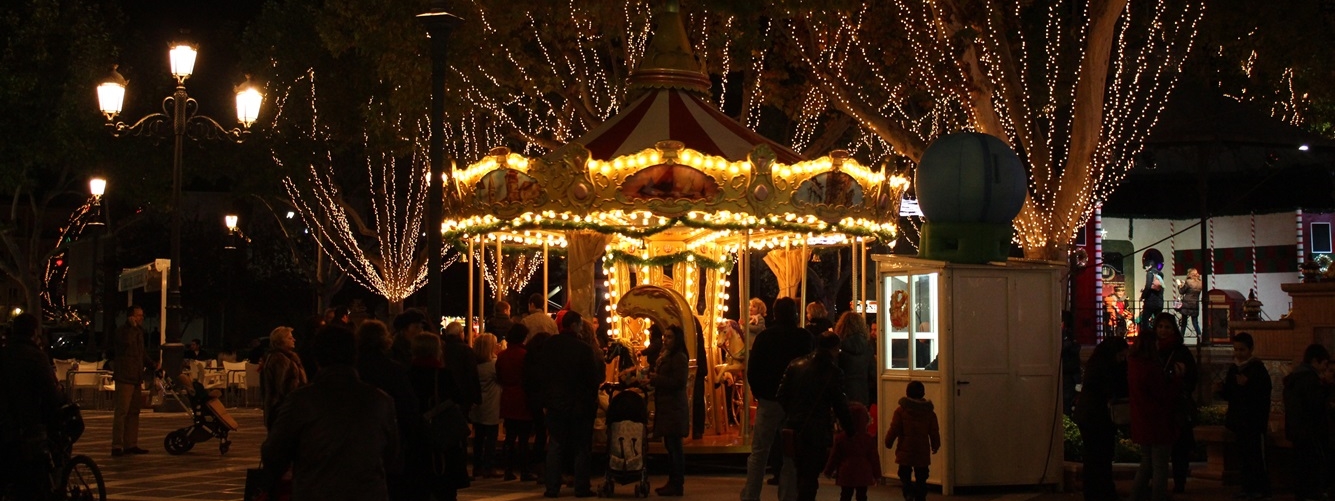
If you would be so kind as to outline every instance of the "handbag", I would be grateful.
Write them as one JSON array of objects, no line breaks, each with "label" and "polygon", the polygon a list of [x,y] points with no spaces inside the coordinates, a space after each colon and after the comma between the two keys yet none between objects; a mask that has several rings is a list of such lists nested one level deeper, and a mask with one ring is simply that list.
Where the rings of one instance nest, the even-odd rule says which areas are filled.
[{"label": "handbag", "polygon": [[1111,420],[1115,426],[1126,426],[1130,425],[1131,421],[1130,398],[1114,398],[1109,400],[1108,407]]},{"label": "handbag", "polygon": [[262,467],[256,468],[247,468],[243,501],[290,501],[292,496],[292,484],[291,469],[287,470],[277,481],[273,481]]},{"label": "handbag", "polygon": [[423,414],[423,418],[426,424],[427,437],[431,445],[437,450],[443,450],[458,447],[468,436],[470,432],[467,420],[458,404],[449,399],[442,400],[439,395],[439,379],[434,379],[435,386],[434,405]]}]

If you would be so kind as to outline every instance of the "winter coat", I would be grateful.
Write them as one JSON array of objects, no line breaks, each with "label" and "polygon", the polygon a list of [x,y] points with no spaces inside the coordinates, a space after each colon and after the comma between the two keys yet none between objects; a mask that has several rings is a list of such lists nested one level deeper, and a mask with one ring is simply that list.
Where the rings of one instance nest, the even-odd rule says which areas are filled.
[{"label": "winter coat", "polygon": [[528,336],[525,340],[526,344],[541,332],[553,336],[558,333],[558,328],[555,322],[550,315],[542,311],[535,311],[522,318],[519,322],[527,327],[529,332]]},{"label": "winter coat", "polygon": [[449,368],[459,392],[456,402],[466,413],[474,405],[481,403],[482,397],[476,358],[472,350],[460,337],[447,335],[442,337],[443,366]]},{"label": "winter coat", "polygon": [[1072,415],[1073,421],[1082,426],[1101,426],[1107,428],[1113,427],[1109,406],[1111,400],[1128,397],[1127,364],[1122,361],[1102,368],[1093,365],[1087,366],[1083,378],[1082,387]]},{"label": "winter coat", "polygon": [[515,323],[508,315],[495,315],[486,319],[485,332],[493,334],[499,339],[504,339]]},{"label": "winter coat", "polygon": [[476,365],[479,380],[481,399],[480,403],[473,407],[469,417],[471,422],[486,425],[499,425],[499,410],[502,388],[497,382],[497,371],[495,359],[480,363]]},{"label": "winter coat", "polygon": [[595,416],[598,406],[598,389],[605,377],[605,366],[600,357],[596,356],[586,343],[575,334],[560,334],[547,339],[537,351],[536,363],[533,367],[537,386],[545,409],[568,416]]},{"label": "winter coat", "polygon": [[533,419],[523,384],[524,374],[524,363],[527,353],[526,348],[521,344],[516,344],[501,352],[495,362],[496,367],[497,381],[501,387],[500,408],[499,406],[500,418],[506,420],[529,421]]},{"label": "winter coat", "polygon": [[418,440],[425,433],[425,426],[420,413],[415,411],[419,408],[419,402],[411,384],[408,373],[408,367],[393,360],[384,352],[372,350],[363,350],[358,353],[357,370],[360,380],[383,391],[393,399],[398,420],[397,425],[402,443]]},{"label": "winter coat", "polygon": [[825,473],[830,476],[836,476],[836,485],[843,487],[862,487],[874,485],[881,474],[879,454],[874,438],[866,433],[868,419],[865,413],[853,414],[854,433],[850,434],[846,431],[838,433],[825,468]]},{"label": "winter coat", "polygon": [[[407,476],[409,480],[424,481],[435,487],[463,488],[470,486],[470,477],[467,468],[467,449],[464,438],[455,447],[440,451],[432,448],[424,440],[414,444],[404,444],[412,450],[407,456],[415,459],[418,463],[408,463]],[[419,403],[418,413],[422,414],[431,409],[439,402],[450,400],[457,401],[461,392],[455,385],[455,379],[450,370],[444,367],[438,360],[427,358],[414,358],[409,372],[412,386]]]},{"label": "winter coat", "polygon": [[1283,400],[1285,411],[1285,437],[1292,442],[1308,441],[1324,444],[1329,436],[1326,408],[1329,397],[1329,390],[1311,365],[1304,363],[1294,368],[1292,372],[1284,378]]},{"label": "winter coat", "polygon": [[1193,317],[1198,314],[1200,298],[1202,291],[1202,281],[1198,278],[1187,278],[1179,289],[1182,302],[1180,312],[1184,315]]},{"label": "winter coat", "polygon": [[[1244,362],[1229,365],[1220,396],[1229,402],[1225,418],[1226,428],[1237,433],[1242,432],[1263,433],[1267,430],[1270,414],[1272,383],[1268,371],[1261,360],[1254,357]],[[1238,375],[1246,376],[1246,384],[1240,384],[1237,380]]]},{"label": "winter coat", "polygon": [[386,470],[397,467],[400,446],[393,400],[383,392],[359,380],[356,369],[345,365],[324,366],[311,384],[295,390],[286,398],[261,448],[261,458],[266,475],[274,480],[292,467],[292,501],[322,500],[388,500]]},{"label": "winter coat", "polygon": [[842,387],[850,401],[859,402],[869,406],[876,403],[876,381],[879,374],[877,368],[873,349],[869,341],[865,336],[857,335],[851,335],[842,341],[838,362],[839,367],[843,373]]},{"label": "winter coat", "polygon": [[1184,369],[1181,378],[1181,386],[1179,395],[1175,405],[1175,416],[1180,427],[1188,427],[1195,426],[1197,420],[1198,408],[1195,401],[1194,391],[1199,381],[1199,372],[1198,365],[1190,349],[1182,343],[1178,342],[1169,348],[1159,352],[1162,366],[1167,370],[1179,362],[1183,363]]},{"label": "winter coat", "polygon": [[299,357],[293,351],[282,348],[272,348],[262,364],[260,374],[264,421],[266,428],[271,427],[279,406],[285,397],[297,388],[306,385],[308,381],[304,368]]},{"label": "winter coat", "polygon": [[833,426],[831,411],[839,420],[842,429],[851,429],[853,425],[847,398],[842,389],[842,374],[832,357],[818,351],[792,361],[785,372],[776,396],[784,411],[784,428],[794,430],[803,444],[819,448],[828,447],[832,444]]},{"label": "winter coat", "polygon": [[757,335],[749,354],[750,359],[747,368],[746,380],[755,396],[767,400],[776,400],[780,382],[790,362],[811,352],[815,341],[808,331],[795,325],[779,323],[766,329]]},{"label": "winter coat", "polygon": [[114,350],[113,371],[114,382],[135,385],[142,383],[147,360],[144,342],[144,334],[142,328],[127,324],[117,329],[113,343]]},{"label": "winter coat", "polygon": [[684,352],[670,353],[666,352],[660,357],[657,370],[650,381],[654,391],[654,399],[656,412],[653,428],[656,437],[685,437],[689,432],[690,417],[688,411],[687,385],[689,368],[688,358]]},{"label": "winter coat", "polygon": [[1130,397],[1131,423],[1132,442],[1143,445],[1169,445],[1175,441],[1179,432],[1177,412],[1182,390],[1182,375],[1174,371],[1171,375],[1157,357],[1148,357],[1141,355],[1134,355],[1128,358],[1128,385]]},{"label": "winter coat", "polygon": [[23,439],[41,435],[47,431],[47,427],[56,424],[59,408],[68,401],[58,388],[56,379],[50,360],[32,340],[14,338],[0,353],[0,377],[4,378],[0,386],[3,396],[0,400],[3,417],[0,421],[4,426],[0,430],[0,442],[8,446],[18,443]]},{"label": "winter coat", "polygon": [[891,424],[885,439],[885,448],[892,448],[898,440],[895,456],[896,463],[903,466],[924,467],[930,466],[932,454],[939,450],[941,442],[937,417],[934,411],[934,406],[931,400],[902,397],[899,401],[899,406],[893,414]]},{"label": "winter coat", "polygon": [[818,338],[834,328],[834,324],[826,317],[810,319],[805,329],[812,334],[813,338]]}]

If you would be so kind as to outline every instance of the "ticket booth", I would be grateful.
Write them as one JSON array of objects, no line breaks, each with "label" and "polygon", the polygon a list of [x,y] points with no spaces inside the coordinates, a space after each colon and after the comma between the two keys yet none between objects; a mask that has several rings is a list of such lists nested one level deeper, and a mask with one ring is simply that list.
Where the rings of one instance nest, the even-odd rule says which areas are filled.
[{"label": "ticket booth", "polygon": [[1246,297],[1238,291],[1226,289],[1212,289],[1207,292],[1208,301],[1207,318],[1203,320],[1202,328],[1206,330],[1212,343],[1229,344],[1229,327],[1232,320],[1239,320],[1243,318],[1243,307]]},{"label": "ticket booth", "polygon": [[[893,413],[910,380],[921,381],[934,404],[942,437],[942,449],[933,457],[929,482],[940,486],[948,496],[956,487],[1055,484],[1060,480],[1062,457],[1060,398],[1060,264],[1013,259],[1003,264],[960,264],[891,255],[876,255],[878,300],[877,329],[880,366],[878,421],[882,437],[889,427]],[[881,448],[883,476],[895,476],[894,450]]]}]

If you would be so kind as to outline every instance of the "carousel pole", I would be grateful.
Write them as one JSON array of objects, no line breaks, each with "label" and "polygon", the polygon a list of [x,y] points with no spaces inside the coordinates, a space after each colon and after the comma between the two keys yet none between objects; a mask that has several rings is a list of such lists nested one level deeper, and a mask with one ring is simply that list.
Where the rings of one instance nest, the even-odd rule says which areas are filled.
[{"label": "carousel pole", "polygon": [[[483,305],[485,301],[485,287],[486,281],[485,258],[486,248],[485,243],[480,241],[478,246],[479,254],[478,262],[480,278],[477,282],[477,291],[474,308],[480,318],[484,313]],[[467,342],[471,347],[471,341],[476,333],[475,331],[469,331],[466,335]],[[498,262],[498,269],[501,267]],[[497,236],[498,241],[500,236]]]},{"label": "carousel pole", "polygon": [[867,272],[867,247],[865,239],[861,246],[861,256],[859,261],[860,265],[860,281],[861,301],[859,304],[858,313],[864,316],[864,321],[866,312],[868,294],[865,279]]},{"label": "carousel pole", "polygon": [[547,313],[547,301],[546,299],[549,292],[548,264],[549,260],[549,250],[548,243],[544,240],[543,247],[543,287],[542,291],[543,297],[543,312]]},{"label": "carousel pole", "polygon": [[497,295],[496,301],[502,301],[506,299],[506,294],[508,287],[506,287],[504,268],[502,240],[498,237],[496,246],[497,260],[496,283],[495,291]]},{"label": "carousel pole", "polygon": [[[743,332],[741,332],[749,354],[755,338],[750,335],[749,320],[751,314],[749,306],[750,302],[749,286],[750,270],[751,230],[747,230],[742,248],[739,254],[738,286],[739,294],[738,300],[740,309],[741,319],[739,323]],[[744,409],[742,415],[742,425],[741,434],[742,442],[749,445],[751,441],[750,407],[753,399],[749,384],[743,384],[743,395]],[[748,369],[751,358],[749,355],[744,363]]]},{"label": "carousel pole", "polygon": [[[473,290],[473,283],[475,279],[473,263],[470,263],[468,267],[468,298],[465,321],[465,332],[472,332],[474,324],[474,312],[473,307],[474,303]],[[471,261],[476,261],[474,255],[475,239],[469,239],[468,246],[468,251],[467,258]]]},{"label": "carousel pole", "polygon": [[[859,258],[860,256],[859,247],[860,237],[854,240],[850,248],[850,257],[852,266],[850,282],[852,286],[850,300],[852,304],[850,306],[850,311],[857,311],[860,309],[859,296],[861,271]],[[838,305],[836,303],[836,312]]]},{"label": "carousel pole", "polygon": [[799,326],[805,326],[807,322],[806,308],[807,302],[807,262],[809,249],[805,238],[803,238],[800,257],[800,267],[801,269],[798,295],[800,299],[799,310]]}]

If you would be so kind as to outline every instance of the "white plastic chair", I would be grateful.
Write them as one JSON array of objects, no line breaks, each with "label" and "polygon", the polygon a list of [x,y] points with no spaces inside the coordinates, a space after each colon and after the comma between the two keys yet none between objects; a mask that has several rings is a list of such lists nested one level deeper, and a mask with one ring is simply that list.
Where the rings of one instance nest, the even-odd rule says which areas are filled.
[{"label": "white plastic chair", "polygon": [[[86,408],[95,409],[100,409],[105,401],[103,393],[104,387],[104,377],[108,375],[107,371],[97,370],[95,363],[84,362],[76,365],[68,372],[68,382],[71,399],[77,402],[82,402]],[[91,392],[91,402],[82,399],[83,393]]]}]

